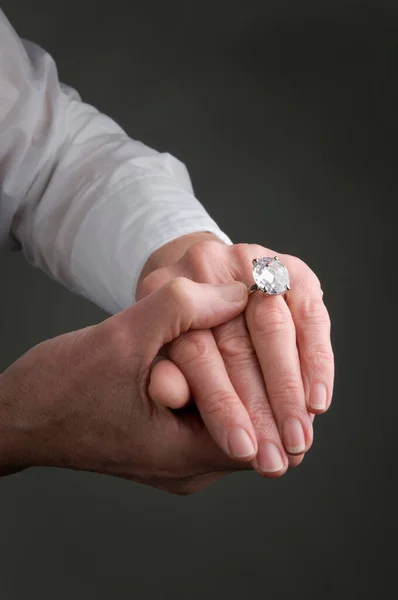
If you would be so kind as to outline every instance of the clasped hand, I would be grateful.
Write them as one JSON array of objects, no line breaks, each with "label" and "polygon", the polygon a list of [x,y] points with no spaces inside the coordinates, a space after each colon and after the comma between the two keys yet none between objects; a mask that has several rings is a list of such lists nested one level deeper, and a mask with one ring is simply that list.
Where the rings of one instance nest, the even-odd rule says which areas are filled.
[{"label": "clasped hand", "polygon": [[[296,257],[278,254],[290,272],[291,290],[287,296],[268,297],[259,292],[250,296],[246,310],[230,321],[207,330],[186,332],[162,349],[161,354],[164,358],[153,365],[149,393],[159,405],[180,408],[194,401],[208,430],[221,449],[232,458],[250,462],[258,473],[268,476],[281,476],[291,466],[299,464],[311,445],[313,438],[312,417],[326,411],[331,403],[334,373],[334,362],[330,336],[330,319],[322,299],[323,294],[318,278],[304,262]],[[203,283],[223,283],[236,280],[252,286],[252,259],[266,256],[274,256],[276,252],[255,244],[226,245],[212,240],[192,244],[176,263],[153,270],[142,282],[137,297],[142,298],[173,278],[181,276]]]},{"label": "clasped hand", "polygon": [[[251,285],[252,259],[274,253],[260,246],[245,244],[230,246],[209,239],[192,244],[175,262],[155,269],[141,280],[135,305],[96,325],[45,341],[30,350],[0,375],[0,474],[4,475],[35,465],[63,467],[100,472],[138,481],[178,494],[191,493],[231,471],[253,468],[265,477],[279,477],[291,465],[298,464],[312,442],[312,416],[327,410],[331,400],[333,381],[333,357],[330,340],[330,323],[317,277],[301,260],[280,254],[290,273],[292,290],[287,297],[264,297],[259,291],[249,297],[247,287]],[[183,407],[193,400],[199,410],[169,410]]]}]

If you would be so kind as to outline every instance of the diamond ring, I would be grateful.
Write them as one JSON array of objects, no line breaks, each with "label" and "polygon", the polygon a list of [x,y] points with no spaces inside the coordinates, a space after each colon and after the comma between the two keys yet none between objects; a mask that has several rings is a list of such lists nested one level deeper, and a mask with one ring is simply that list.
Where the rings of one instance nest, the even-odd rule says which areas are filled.
[{"label": "diamond ring", "polygon": [[265,257],[252,260],[253,270],[253,276],[255,283],[249,289],[249,294],[260,289],[264,294],[272,296],[284,294],[290,290],[290,280],[289,273],[285,265],[280,260],[278,256],[273,257]]}]

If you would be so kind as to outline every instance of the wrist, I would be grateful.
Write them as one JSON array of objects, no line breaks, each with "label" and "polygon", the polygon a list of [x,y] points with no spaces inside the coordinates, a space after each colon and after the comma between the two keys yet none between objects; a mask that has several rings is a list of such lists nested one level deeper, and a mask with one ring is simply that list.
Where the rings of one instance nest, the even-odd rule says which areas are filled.
[{"label": "wrist", "polygon": [[211,240],[223,243],[221,239],[211,232],[195,232],[181,236],[164,245],[153,253],[146,262],[140,275],[137,287],[137,292],[143,280],[153,271],[160,268],[174,263],[180,259],[191,245],[203,240]]}]

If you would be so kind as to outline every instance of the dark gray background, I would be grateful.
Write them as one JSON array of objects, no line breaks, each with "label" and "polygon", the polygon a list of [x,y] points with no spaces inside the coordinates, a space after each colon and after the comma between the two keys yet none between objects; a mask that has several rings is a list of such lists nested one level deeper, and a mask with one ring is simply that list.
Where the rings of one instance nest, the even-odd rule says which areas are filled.
[{"label": "dark gray background", "polygon": [[[314,446],[300,467],[276,482],[264,480],[252,473],[233,474],[194,496],[182,498],[107,476],[52,469],[32,469],[0,481],[0,599],[36,599],[243,599],[255,597],[278,599],[385,598],[395,568],[397,523],[394,490],[396,470],[397,393],[391,382],[395,365],[392,327],[398,287],[393,263],[396,222],[391,214],[397,199],[398,2],[394,1],[350,2],[346,0],[232,1],[111,1],[102,7],[95,1],[6,0],[0,4],[20,34],[47,48],[57,61],[61,80],[79,89],[84,99],[114,117],[133,136],[160,150],[169,150],[188,165],[198,197],[234,242],[256,243],[303,257],[321,278],[332,320],[337,373],[333,407],[327,415],[316,419]],[[25,263],[20,253],[0,256],[0,370],[40,340],[102,320],[106,314],[84,300],[76,297]]]}]

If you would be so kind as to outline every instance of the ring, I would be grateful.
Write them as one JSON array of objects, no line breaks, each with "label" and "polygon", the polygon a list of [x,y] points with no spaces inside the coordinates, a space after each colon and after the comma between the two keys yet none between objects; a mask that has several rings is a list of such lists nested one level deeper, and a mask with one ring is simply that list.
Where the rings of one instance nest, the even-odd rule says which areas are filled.
[{"label": "ring", "polygon": [[262,291],[266,295],[272,296],[286,294],[290,289],[290,280],[289,273],[285,265],[280,260],[278,256],[273,257],[265,257],[252,260],[253,270],[253,276],[255,283],[249,289],[249,295],[258,290]]}]

